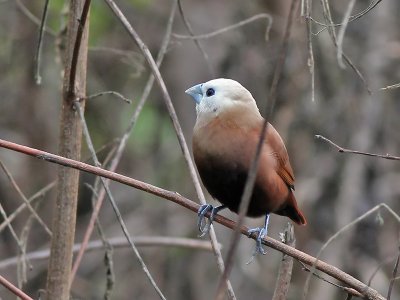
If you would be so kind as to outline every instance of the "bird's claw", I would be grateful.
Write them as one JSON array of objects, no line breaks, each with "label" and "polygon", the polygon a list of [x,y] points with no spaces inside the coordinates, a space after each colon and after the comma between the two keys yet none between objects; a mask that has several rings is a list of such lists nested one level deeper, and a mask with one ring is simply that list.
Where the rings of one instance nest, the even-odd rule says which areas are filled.
[{"label": "bird's claw", "polygon": [[[203,237],[205,235],[209,232],[213,217],[212,211],[213,213],[214,208],[213,206],[209,204],[204,204],[206,205],[201,205],[198,211],[198,228],[200,232],[200,233],[199,237]],[[208,211],[211,211],[210,220],[208,223],[205,219],[205,215],[206,215]]]},{"label": "bird's claw", "polygon": [[248,234],[249,238],[253,233],[258,233],[256,240],[256,246],[253,253],[251,258],[247,264],[251,263],[256,255],[259,254],[265,255],[268,252],[263,248],[262,243],[262,241],[267,234],[267,229],[264,227],[261,228],[259,227],[251,229],[248,230]]}]

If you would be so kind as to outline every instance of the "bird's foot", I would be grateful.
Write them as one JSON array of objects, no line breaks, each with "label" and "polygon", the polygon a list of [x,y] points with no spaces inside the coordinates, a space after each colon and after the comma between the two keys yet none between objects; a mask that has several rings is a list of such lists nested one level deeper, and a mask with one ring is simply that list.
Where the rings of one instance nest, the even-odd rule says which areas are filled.
[{"label": "bird's foot", "polygon": [[258,233],[256,240],[256,246],[250,259],[246,264],[250,264],[254,259],[256,255],[260,254],[264,255],[268,252],[263,248],[262,243],[262,241],[267,234],[267,228],[263,227],[256,227],[258,228],[253,228],[248,230],[248,234],[249,238],[253,233]]},{"label": "bird's foot", "polygon": [[[198,228],[200,232],[199,238],[200,237],[202,237],[208,233],[210,229],[210,227],[213,221],[215,216],[221,209],[225,208],[225,206],[223,205],[217,207],[213,207],[213,206],[209,204],[204,204],[206,205],[201,205],[198,211]],[[208,223],[205,219],[205,215],[209,212],[210,212],[209,222]]]}]

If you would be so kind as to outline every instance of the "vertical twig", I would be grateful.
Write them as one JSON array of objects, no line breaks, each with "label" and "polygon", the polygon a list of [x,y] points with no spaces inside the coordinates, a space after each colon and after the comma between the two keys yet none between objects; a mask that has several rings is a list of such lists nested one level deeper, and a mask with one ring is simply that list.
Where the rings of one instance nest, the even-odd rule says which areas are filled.
[{"label": "vertical twig", "polygon": [[397,275],[399,263],[400,257],[400,249],[399,247],[399,251],[394,268],[392,273],[392,277],[391,277],[389,286],[387,296],[387,300],[389,300],[391,299],[391,295],[395,280],[395,279]]},{"label": "vertical twig", "polygon": [[226,259],[226,267],[222,275],[221,275],[216,294],[216,299],[219,300],[223,298],[223,294],[225,283],[228,278],[233,266],[233,261],[234,257],[240,237],[240,232],[239,230],[242,225],[247,212],[253,190],[257,174],[260,159],[263,146],[265,142],[265,138],[268,127],[268,120],[270,119],[273,112],[276,99],[276,91],[286,57],[289,37],[290,37],[292,21],[294,17],[294,13],[297,7],[298,0],[292,0],[287,20],[280,51],[281,55],[275,68],[270,95],[266,100],[271,101],[266,106],[264,115],[265,117],[254,157],[251,163],[239,208],[239,215],[236,228],[233,233]]},{"label": "vertical twig", "polygon": [[345,67],[343,60],[343,43],[345,32],[351,16],[351,13],[355,4],[355,0],[350,0],[348,7],[345,14],[343,18],[342,25],[340,28],[338,35],[337,44],[337,60],[339,65],[343,70]]},{"label": "vertical twig", "polygon": [[[290,285],[291,278],[292,274],[293,264],[293,258],[285,254],[283,254],[276,284],[274,294],[271,300],[286,300]],[[288,223],[283,234],[283,242],[291,247],[295,247],[295,242],[296,242],[294,234],[294,229],[292,224]]]},{"label": "vertical twig", "polygon": [[[88,30],[89,26],[85,26],[88,15],[90,0],[83,1],[69,0],[69,13],[67,31],[67,37],[64,63],[63,96],[61,108],[60,134],[59,141],[59,155],[80,161],[82,130],[80,121],[73,107],[73,100],[85,97],[86,83]],[[79,171],[68,168],[58,167],[58,176],[57,195],[53,215],[53,235],[51,243],[51,253],[49,261],[47,279],[47,300],[69,300],[70,277],[75,231],[79,176]]]},{"label": "vertical twig", "polygon": [[312,42],[312,29],[311,16],[312,4],[312,0],[305,0],[304,6],[301,8],[305,10],[301,12],[304,14],[305,19],[306,23],[307,33],[307,39],[308,57],[307,66],[308,64],[311,80],[311,98],[312,102],[315,102],[315,75],[314,58]]},{"label": "vertical twig", "polygon": [[41,79],[42,79],[40,74],[41,58],[42,51],[43,37],[44,34],[46,21],[48,13],[48,8],[49,0],[46,0],[44,8],[40,25],[38,41],[36,50],[35,61],[35,65],[34,69],[35,69],[34,77],[36,84],[40,85],[41,83]]}]

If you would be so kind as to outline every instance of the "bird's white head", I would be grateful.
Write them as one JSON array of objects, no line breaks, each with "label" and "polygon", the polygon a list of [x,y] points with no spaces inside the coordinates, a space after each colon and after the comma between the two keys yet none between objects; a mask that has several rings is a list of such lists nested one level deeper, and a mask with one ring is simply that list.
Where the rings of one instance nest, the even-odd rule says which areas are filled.
[{"label": "bird's white head", "polygon": [[189,94],[195,100],[196,104],[197,117],[210,118],[214,117],[226,112],[245,112],[249,110],[252,113],[255,113],[258,117],[260,114],[255,101],[250,92],[239,83],[236,81],[229,79],[220,78],[196,85],[186,90],[185,93]]}]

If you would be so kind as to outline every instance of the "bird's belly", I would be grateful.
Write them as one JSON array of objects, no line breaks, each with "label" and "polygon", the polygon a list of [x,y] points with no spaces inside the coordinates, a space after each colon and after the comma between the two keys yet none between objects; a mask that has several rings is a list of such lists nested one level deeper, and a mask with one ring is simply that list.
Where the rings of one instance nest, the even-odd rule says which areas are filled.
[{"label": "bird's belly", "polygon": [[[248,169],[233,162],[228,162],[221,158],[219,159],[208,159],[205,163],[197,162],[199,173],[203,183],[211,195],[217,200],[228,207],[232,212],[238,213],[239,208],[247,177]],[[254,217],[258,217],[274,210],[273,200],[271,201],[265,191],[256,181],[253,191],[248,209],[247,216]]]}]

